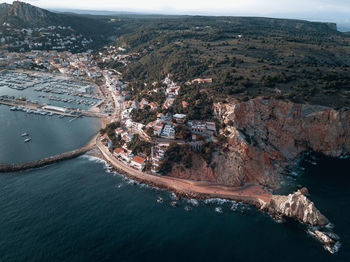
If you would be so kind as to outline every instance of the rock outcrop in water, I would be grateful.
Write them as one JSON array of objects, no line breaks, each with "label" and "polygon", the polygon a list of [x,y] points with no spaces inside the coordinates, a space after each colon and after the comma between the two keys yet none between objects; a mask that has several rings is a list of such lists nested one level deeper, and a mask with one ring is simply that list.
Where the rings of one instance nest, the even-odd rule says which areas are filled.
[{"label": "rock outcrop in water", "polygon": [[328,219],[315,207],[314,203],[309,200],[302,192],[302,190],[299,190],[293,194],[286,196],[278,195],[274,195],[269,203],[262,208],[275,217],[280,218],[287,217],[291,218],[295,218],[304,223],[309,224],[313,226],[323,226],[329,223]]},{"label": "rock outcrop in water", "polygon": [[332,253],[334,253],[334,247],[336,243],[336,240],[331,237],[326,233],[322,232],[318,230],[314,230],[316,231],[312,232],[317,239],[324,244],[328,251]]}]

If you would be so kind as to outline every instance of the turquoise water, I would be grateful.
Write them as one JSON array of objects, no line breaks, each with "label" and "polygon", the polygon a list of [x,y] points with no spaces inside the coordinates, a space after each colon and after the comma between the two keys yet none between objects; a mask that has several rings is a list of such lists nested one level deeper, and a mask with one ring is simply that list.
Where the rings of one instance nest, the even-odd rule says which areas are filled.
[{"label": "turquoise water", "polygon": [[[171,207],[171,193],[140,185],[136,185],[117,174],[109,171],[103,162],[91,157],[85,156],[39,169],[0,175],[0,261],[167,261],[331,261],[349,261],[350,229],[348,204],[350,199],[348,187],[350,180],[348,174],[349,160],[340,161],[325,159],[316,160],[320,163],[315,166],[306,162],[304,174],[295,179],[295,183],[301,183],[309,187],[312,198],[325,215],[335,224],[334,232],[340,236],[342,245],[338,253],[333,255],[324,249],[322,245],[305,232],[306,228],[298,223],[290,222],[279,224],[268,216],[250,207],[243,205],[232,211],[232,202],[217,202],[207,203],[200,201],[198,205],[181,199],[179,207]],[[156,200],[161,196],[165,200],[160,205]],[[214,211],[217,207],[221,207],[222,213]]]},{"label": "turquoise water", "polygon": [[[4,105],[0,105],[0,163],[11,163],[26,162],[36,160],[53,155],[75,149],[84,145],[97,133],[100,127],[100,120],[93,118],[80,118],[70,122],[71,118],[58,118],[58,116],[45,116],[25,113],[20,111],[10,111],[9,107]],[[20,135],[25,132],[28,133],[33,140],[28,143],[24,143],[25,138]]]}]

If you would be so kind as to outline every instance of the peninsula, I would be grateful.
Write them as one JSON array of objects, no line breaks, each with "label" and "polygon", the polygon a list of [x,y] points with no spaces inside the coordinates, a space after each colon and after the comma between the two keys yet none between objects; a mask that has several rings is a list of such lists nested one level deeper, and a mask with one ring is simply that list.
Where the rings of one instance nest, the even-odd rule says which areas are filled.
[{"label": "peninsula", "polygon": [[[279,19],[236,17],[183,17],[159,18],[131,16],[93,18],[54,13],[15,1],[13,5],[2,6],[0,34],[1,43],[0,68],[6,69],[48,72],[87,81],[94,84],[94,95],[100,100],[87,110],[73,109],[62,112],[72,117],[100,117],[104,126],[89,145],[62,157],[43,160],[37,166],[78,155],[95,146],[110,165],[135,180],[172,191],[179,197],[204,199],[209,198],[223,198],[251,204],[278,219],[291,218],[313,227],[313,233],[332,253],[337,240],[324,230],[329,221],[308,198],[309,191],[302,186],[287,196],[272,193],[280,187],[291,167],[296,165],[304,154],[317,153],[336,158],[350,155],[350,73],[350,38],[348,34],[337,32],[335,24]],[[19,97],[1,97],[0,104],[52,111],[56,108],[28,102]],[[34,28],[28,29],[23,26],[31,15],[42,19],[33,19]],[[0,171],[14,171],[22,167],[0,165]],[[99,25],[105,29],[98,33]],[[29,164],[23,167],[36,167]]]}]

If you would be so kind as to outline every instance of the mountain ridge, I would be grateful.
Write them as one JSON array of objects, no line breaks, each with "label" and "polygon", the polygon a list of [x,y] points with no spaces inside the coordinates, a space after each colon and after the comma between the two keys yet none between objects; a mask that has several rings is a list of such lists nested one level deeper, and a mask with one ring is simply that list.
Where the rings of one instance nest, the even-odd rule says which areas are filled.
[{"label": "mountain ridge", "polygon": [[36,27],[59,26],[70,26],[77,31],[86,35],[91,35],[89,36],[106,34],[111,28],[107,22],[100,18],[99,19],[76,14],[71,14],[55,13],[32,5],[24,2],[14,1],[12,5],[4,3],[0,5],[0,24],[7,23],[16,28],[32,28]]}]

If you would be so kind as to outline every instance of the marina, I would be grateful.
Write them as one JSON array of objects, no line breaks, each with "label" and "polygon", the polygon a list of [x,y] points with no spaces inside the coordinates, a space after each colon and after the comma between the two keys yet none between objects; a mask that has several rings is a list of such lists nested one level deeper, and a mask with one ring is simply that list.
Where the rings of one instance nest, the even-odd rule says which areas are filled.
[{"label": "marina", "polygon": [[20,99],[16,99],[15,97],[1,96],[0,99],[0,104],[10,106],[10,111],[21,111],[28,114],[49,115],[49,116],[58,115],[63,117],[65,116],[72,117],[76,118],[81,116],[96,117],[100,118],[106,115],[90,110],[83,110],[76,108],[69,108],[56,106],[52,106],[47,104],[39,104],[34,101],[24,101]]},{"label": "marina", "polygon": [[0,153],[0,164],[34,161],[72,150],[86,144],[96,133],[100,127],[100,122],[99,118],[105,116],[94,109],[102,102],[94,92],[96,87],[94,83],[90,83],[76,78],[39,72],[3,70],[0,74],[0,123],[0,143],[2,149]]},{"label": "marina", "polygon": [[67,107],[76,109],[87,110],[91,107],[99,103],[100,99],[94,92],[98,88],[95,84],[90,82],[60,75],[55,75],[46,73],[14,71],[5,70],[0,73],[0,100],[3,98],[21,99],[24,101],[46,105],[50,105],[62,107]]}]

